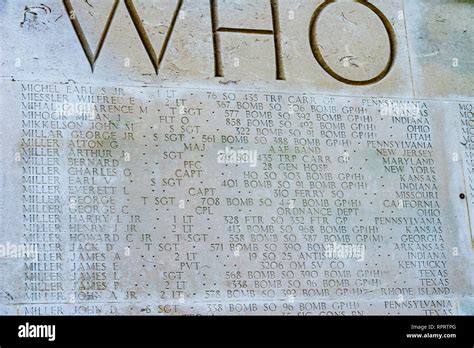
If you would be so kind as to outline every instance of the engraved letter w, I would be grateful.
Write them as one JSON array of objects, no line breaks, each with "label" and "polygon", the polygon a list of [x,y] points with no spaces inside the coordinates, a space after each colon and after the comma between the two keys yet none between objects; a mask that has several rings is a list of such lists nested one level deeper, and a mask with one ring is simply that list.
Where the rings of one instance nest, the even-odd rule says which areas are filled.
[{"label": "engraved letter w", "polygon": [[115,0],[111,11],[108,17],[103,31],[101,35],[94,53],[93,53],[91,48],[74,10],[71,3],[71,0],[63,0],[64,5],[68,14],[74,29],[83,49],[91,67],[93,73],[94,71],[95,64],[100,53],[106,37],[110,28],[112,21],[117,9],[120,0]]},{"label": "engraved letter w", "polygon": [[[145,29],[141,19],[132,0],[124,0],[127,9],[130,15],[136,29],[155,70],[157,75],[165,53],[180,10],[182,6],[183,0],[178,0],[172,19],[159,54],[157,54]],[[119,0],[115,0],[111,11],[108,17],[97,46],[94,53],[92,50],[84,32],[76,15],[70,0],[62,0],[66,9],[74,29],[91,67],[92,72],[94,72],[95,64],[99,56],[108,33],[119,4]]]}]

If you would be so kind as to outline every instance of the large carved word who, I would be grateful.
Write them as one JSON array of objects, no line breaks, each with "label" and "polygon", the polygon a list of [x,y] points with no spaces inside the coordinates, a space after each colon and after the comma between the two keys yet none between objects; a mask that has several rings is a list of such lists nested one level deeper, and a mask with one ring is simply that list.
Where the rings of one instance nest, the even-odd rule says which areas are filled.
[{"label": "large carved word who", "polygon": [[[220,23],[218,13],[219,0],[210,0],[209,5],[210,9],[212,40],[213,44],[214,72],[214,77],[224,77],[224,70],[220,37],[224,34],[257,35],[269,35],[273,37],[274,47],[276,80],[285,80],[285,66],[282,52],[281,39],[280,17],[278,0],[270,0],[272,29],[242,28],[226,27]],[[354,0],[354,5],[367,7],[379,18],[388,34],[390,53],[383,69],[374,76],[363,80],[356,80],[347,78],[336,72],[326,61],[321,51],[318,42],[317,21],[325,15],[325,11],[328,7],[337,2],[337,0],[326,0],[315,9],[308,24],[309,32],[308,42],[312,53],[319,64],[326,72],[334,78],[344,83],[352,85],[369,85],[381,81],[389,72],[393,65],[396,47],[395,32],[389,20],[379,9],[368,1],[360,0]],[[139,35],[141,41],[157,75],[166,52],[180,12],[183,5],[183,0],[177,0],[162,46],[158,50],[151,40],[133,0],[123,0],[125,6]],[[62,0],[69,15],[71,22],[93,72],[97,61],[121,0],[115,0],[107,19],[96,48],[91,47],[79,20],[76,15],[71,0]]]}]

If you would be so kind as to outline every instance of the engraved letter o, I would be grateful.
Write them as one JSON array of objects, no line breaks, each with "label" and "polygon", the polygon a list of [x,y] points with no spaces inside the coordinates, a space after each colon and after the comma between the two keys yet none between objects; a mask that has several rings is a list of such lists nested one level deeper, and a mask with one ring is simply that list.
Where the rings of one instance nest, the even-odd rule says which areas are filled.
[{"label": "engraved letter o", "polygon": [[312,16],[309,29],[309,39],[312,51],[317,61],[324,70],[334,78],[344,83],[354,85],[368,85],[376,83],[382,80],[388,73],[392,67],[394,62],[396,47],[395,32],[390,22],[384,14],[377,7],[365,0],[355,0],[353,1],[367,7],[377,15],[382,22],[388,34],[390,47],[390,52],[388,61],[384,68],[379,74],[372,78],[367,80],[351,80],[344,77],[335,72],[326,62],[317,43],[315,30],[316,22],[324,9],[332,3],[336,2],[336,0],[325,0],[315,11]]}]

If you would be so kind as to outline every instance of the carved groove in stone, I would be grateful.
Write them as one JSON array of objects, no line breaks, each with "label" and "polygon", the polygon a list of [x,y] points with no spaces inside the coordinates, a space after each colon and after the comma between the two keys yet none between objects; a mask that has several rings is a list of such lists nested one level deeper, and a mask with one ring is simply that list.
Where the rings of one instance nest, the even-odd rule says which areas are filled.
[{"label": "carved groove in stone", "polygon": [[317,40],[317,35],[315,31],[318,18],[326,7],[333,3],[337,2],[337,0],[327,0],[317,8],[313,14],[310,22],[309,33],[309,39],[312,51],[317,61],[324,70],[334,78],[346,84],[360,86],[373,84],[382,80],[390,71],[394,62],[396,54],[396,34],[390,22],[384,14],[375,5],[363,0],[355,0],[353,1],[367,7],[377,15],[382,22],[387,32],[389,40],[390,50],[389,58],[383,70],[376,76],[367,80],[351,80],[344,77],[335,72],[326,62],[320,50]]},{"label": "carved groove in stone", "polygon": [[82,47],[91,67],[92,72],[94,72],[95,64],[99,56],[112,22],[115,14],[117,10],[119,4],[119,0],[115,0],[111,11],[108,17],[105,25],[94,53],[93,53],[89,43],[77,17],[75,14],[74,9],[72,5],[71,0],[62,0],[65,7],[74,29]]},{"label": "carved groove in stone", "polygon": [[125,0],[125,4],[130,15],[141,40],[153,65],[156,74],[158,74],[160,66],[166,51],[180,11],[184,0],[178,0],[173,15],[170,25],[168,29],[162,46],[158,57],[150,39],[144,27],[141,19],[132,0]]},{"label": "carved groove in stone", "polygon": [[281,46],[281,35],[279,21],[278,0],[270,0],[271,5],[272,21],[273,30],[241,28],[219,27],[218,14],[218,0],[210,0],[211,19],[213,36],[214,55],[215,77],[224,77],[223,70],[221,45],[219,33],[235,33],[259,35],[272,35],[274,38],[276,72],[276,80],[285,80],[285,75],[282,61]]}]

